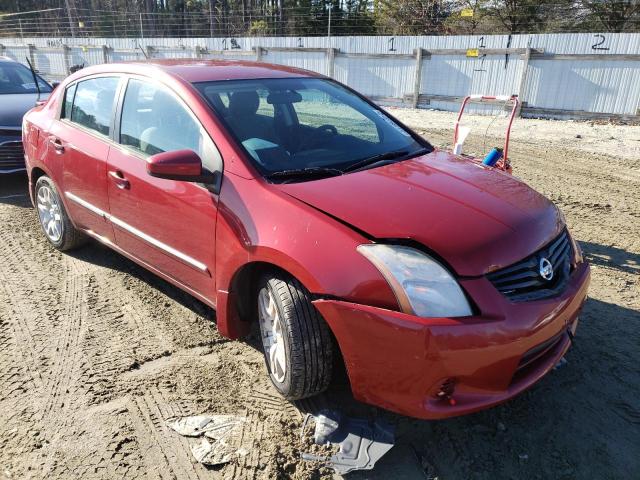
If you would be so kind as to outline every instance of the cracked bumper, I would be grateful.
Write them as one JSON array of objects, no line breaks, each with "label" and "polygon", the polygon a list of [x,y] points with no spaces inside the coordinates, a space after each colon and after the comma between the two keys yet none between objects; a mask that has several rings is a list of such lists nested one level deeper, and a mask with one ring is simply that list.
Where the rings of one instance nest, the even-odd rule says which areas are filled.
[{"label": "cracked bumper", "polygon": [[[461,281],[463,286],[478,305],[482,315],[465,318],[421,318],[394,311],[334,300],[318,300],[313,302],[329,324],[339,344],[356,399],[409,416],[427,419],[437,419],[472,413],[506,401],[532,385],[549,372],[569,348],[571,341],[567,331],[575,332],[579,313],[585,300],[590,277],[589,266],[583,262],[573,273],[569,284],[563,294],[556,298],[524,303],[510,303],[484,278]],[[446,381],[454,382],[455,388],[451,397],[437,396]]]}]

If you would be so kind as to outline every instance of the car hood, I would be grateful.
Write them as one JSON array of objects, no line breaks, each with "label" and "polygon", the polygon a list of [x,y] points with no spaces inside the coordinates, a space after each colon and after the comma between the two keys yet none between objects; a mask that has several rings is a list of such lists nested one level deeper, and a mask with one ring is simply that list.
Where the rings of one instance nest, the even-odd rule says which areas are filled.
[{"label": "car hood", "polygon": [[441,257],[461,276],[478,276],[514,263],[542,247],[562,230],[564,222],[557,208],[547,199],[513,176],[497,170],[486,168],[473,161],[436,150],[423,156],[389,165],[342,176],[294,184],[280,184],[275,186],[291,196],[377,239],[399,239],[417,241]]},{"label": "car hood", "polygon": [[[24,93],[26,94],[0,94],[0,105],[3,105],[0,109],[0,127],[4,126],[9,127],[20,127],[22,124],[22,119],[25,113],[35,106],[39,96],[36,94]],[[40,100],[46,100],[50,94],[48,93],[40,95]]]}]

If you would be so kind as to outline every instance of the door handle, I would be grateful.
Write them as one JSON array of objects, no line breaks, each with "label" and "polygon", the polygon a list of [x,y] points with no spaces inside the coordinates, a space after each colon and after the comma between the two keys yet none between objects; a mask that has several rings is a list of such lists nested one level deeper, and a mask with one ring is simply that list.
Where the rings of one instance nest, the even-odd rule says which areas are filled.
[{"label": "door handle", "polygon": [[110,177],[114,182],[119,189],[127,189],[130,187],[130,183],[124,176],[121,171],[117,170],[118,171],[110,171],[108,172]]},{"label": "door handle", "polygon": [[57,138],[53,137],[54,138],[50,138],[49,142],[52,144],[56,152],[56,153],[60,154],[64,153],[65,149],[61,141]]}]

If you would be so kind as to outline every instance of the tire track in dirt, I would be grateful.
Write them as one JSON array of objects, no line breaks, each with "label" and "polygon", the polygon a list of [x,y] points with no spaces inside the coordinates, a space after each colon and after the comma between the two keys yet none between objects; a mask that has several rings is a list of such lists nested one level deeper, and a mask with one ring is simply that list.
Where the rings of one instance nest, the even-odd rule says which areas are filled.
[{"label": "tire track in dirt", "polygon": [[[5,300],[7,321],[11,324],[14,338],[24,360],[24,364],[30,372],[37,390],[41,392],[46,381],[46,372],[49,355],[48,342],[43,341],[49,334],[49,325],[58,323],[59,311],[58,275],[54,269],[44,269],[40,263],[42,248],[31,250],[29,238],[25,233],[24,216],[21,223],[13,224],[13,229],[0,229],[0,242],[3,246],[4,258],[0,265],[0,288]],[[10,210],[18,210],[15,206]],[[9,226],[14,222],[8,221]]]},{"label": "tire track in dirt", "polygon": [[115,388],[119,385],[116,380],[122,373],[135,369],[149,359],[160,357],[175,350],[175,346],[161,325],[154,322],[153,316],[135,294],[123,287],[122,280],[123,274],[107,271],[91,284],[88,289],[87,299],[89,322],[81,347],[84,354],[81,378],[88,392],[88,400],[90,404],[98,404],[112,400],[123,393]]},{"label": "tire track in dirt", "polygon": [[71,383],[75,381],[74,375],[78,367],[81,353],[79,348],[83,319],[86,315],[86,294],[85,285],[89,283],[90,279],[86,277],[80,277],[76,275],[66,276],[64,296],[62,302],[65,307],[64,319],[54,338],[55,352],[51,367],[52,373],[46,386],[48,396],[43,411],[46,416],[56,407],[60,407],[60,403],[68,405],[63,395],[70,393]]},{"label": "tire track in dirt", "polygon": [[206,470],[193,459],[187,439],[178,435],[166,426],[166,419],[187,415],[192,412],[184,411],[184,405],[169,404],[159,389],[153,388],[144,395],[132,398],[127,407],[139,442],[145,454],[144,460],[148,472],[153,472],[163,479],[171,479],[200,480],[211,477]]},{"label": "tire track in dirt", "polygon": [[[62,299],[65,309],[63,313],[63,320],[54,337],[55,352],[50,363],[51,373],[43,395],[44,399],[43,413],[45,426],[51,434],[49,441],[53,447],[51,451],[55,453],[57,446],[63,444],[62,437],[74,421],[77,413],[78,402],[82,400],[77,391],[77,386],[83,353],[79,347],[83,333],[83,322],[86,317],[87,308],[86,289],[91,280],[90,276],[71,274],[67,271],[64,281],[64,293]],[[51,473],[51,464],[55,455],[48,454],[43,470],[45,478]]]},{"label": "tire track in dirt", "polygon": [[234,462],[229,465],[224,471],[224,480],[255,480],[264,476],[264,467],[268,464],[270,454],[264,447],[264,442],[268,436],[268,431],[265,421],[256,413],[247,415],[247,422],[243,424],[243,427],[240,435],[239,444],[248,449],[248,454],[240,457]]},{"label": "tire track in dirt", "polygon": [[[9,315],[5,307],[6,303],[2,297],[0,297],[0,334],[0,386],[0,403],[6,399],[23,393],[33,388],[33,384],[25,375],[22,365],[19,361],[21,355],[17,348],[12,326],[9,320]],[[27,384],[31,384],[30,388]]]},{"label": "tire track in dirt", "polygon": [[6,360],[12,374],[13,382],[8,383],[14,388],[3,389],[6,393],[5,400],[1,402],[0,421],[3,426],[3,447],[13,452],[8,465],[12,466],[17,455],[32,458],[31,466],[41,465],[44,454],[42,448],[47,441],[48,433],[43,427],[43,397],[46,393],[52,349],[49,340],[54,337],[55,328],[59,323],[59,271],[55,268],[43,268],[42,259],[47,257],[47,245],[34,245],[32,233],[34,223],[33,212],[11,205],[2,209],[0,219],[4,225],[11,226],[0,230],[0,241],[3,245],[3,258],[0,264],[0,299],[2,303],[1,336],[3,345],[12,356]]}]

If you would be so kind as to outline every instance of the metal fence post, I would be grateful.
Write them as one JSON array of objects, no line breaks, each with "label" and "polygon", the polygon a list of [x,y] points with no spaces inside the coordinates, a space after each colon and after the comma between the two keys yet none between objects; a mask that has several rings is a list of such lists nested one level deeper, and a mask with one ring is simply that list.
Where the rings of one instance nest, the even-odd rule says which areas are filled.
[{"label": "metal fence post", "polygon": [[525,101],[525,94],[527,79],[528,71],[528,67],[531,55],[531,48],[527,47],[526,51],[523,58],[523,64],[519,86],[518,92],[518,96],[520,101],[516,114],[520,118],[523,105]]},{"label": "metal fence post", "polygon": [[256,46],[252,48],[254,49],[257,63],[262,61],[263,50],[261,46]]},{"label": "metal fence post", "polygon": [[326,51],[327,73],[327,77],[333,78],[334,76],[335,62],[335,58],[337,53],[339,49],[333,48],[328,48]]},{"label": "metal fence post", "polygon": [[69,74],[70,64],[70,60],[69,56],[70,48],[67,44],[62,44],[63,63],[63,67],[65,72],[65,74]]},{"label": "metal fence post", "polygon": [[102,51],[103,63],[110,63],[109,60],[109,46],[107,45],[102,45]]},{"label": "metal fence post", "polygon": [[4,56],[5,46],[2,44],[0,44],[0,56]]},{"label": "metal fence post", "polygon": [[147,58],[149,59],[153,58],[153,53],[155,49],[153,46],[149,45],[146,46]]},{"label": "metal fence post", "polygon": [[413,100],[412,105],[414,109],[418,107],[420,91],[421,87],[421,82],[423,58],[423,48],[419,48],[414,50],[414,54],[416,58],[415,71],[414,81]]}]

